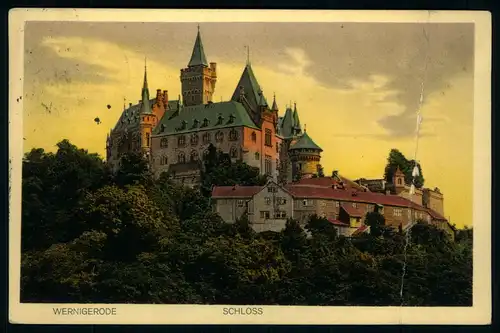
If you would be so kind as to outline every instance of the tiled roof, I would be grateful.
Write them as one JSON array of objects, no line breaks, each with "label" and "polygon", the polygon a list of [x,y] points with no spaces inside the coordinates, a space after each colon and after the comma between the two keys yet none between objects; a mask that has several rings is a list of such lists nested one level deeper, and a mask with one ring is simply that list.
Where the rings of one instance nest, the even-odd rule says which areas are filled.
[{"label": "tiled roof", "polygon": [[198,31],[192,54],[188,67],[200,65],[208,66],[208,64],[204,51],[203,44],[201,38],[200,32],[198,29]]},{"label": "tiled roof", "polygon": [[447,220],[446,218],[441,215],[437,212],[431,209],[427,208],[426,207],[426,211],[430,214],[433,219],[438,220]]},{"label": "tiled roof", "polygon": [[358,236],[358,235],[367,231],[368,231],[369,227],[365,225],[363,225],[361,226],[350,235],[353,236]]},{"label": "tiled roof", "polygon": [[326,219],[331,223],[337,226],[345,227],[349,227],[349,224],[342,222],[338,220],[331,218]]},{"label": "tiled roof", "polygon": [[293,112],[290,107],[286,107],[285,113],[280,124],[280,132],[283,137],[288,138],[292,137],[293,135],[293,127],[294,125],[293,120],[293,116],[292,112]]},{"label": "tiled roof", "polygon": [[289,150],[304,149],[313,149],[321,151],[323,150],[311,139],[307,133],[308,132],[304,132],[299,138],[296,143],[291,146]]},{"label": "tiled roof", "polygon": [[346,204],[342,204],[342,207],[346,212],[349,216],[354,217],[363,217],[364,213],[364,212],[361,208],[355,207],[351,206],[353,205]]},{"label": "tiled roof", "polygon": [[338,180],[333,177],[323,177],[309,178],[305,178],[293,183],[295,185],[302,185],[322,187],[326,187],[330,188],[334,185],[340,186],[340,181],[342,181],[345,189],[355,189],[362,190],[363,187],[356,183],[344,177],[339,175]]},{"label": "tiled roof", "polygon": [[250,64],[248,63],[245,68],[234,92],[231,99],[233,101],[239,101],[240,95],[240,87],[243,87],[243,91],[248,102],[253,110],[257,110],[259,106],[268,106],[267,101],[264,96],[261,88],[256,78],[252,68]]},{"label": "tiled roof", "polygon": [[[120,117],[115,126],[115,129],[134,129],[138,127],[140,122],[140,118],[139,115],[142,103],[140,103],[131,106],[123,111]],[[178,100],[173,100],[168,102],[167,107],[165,114],[172,110],[175,110]],[[156,101],[156,98],[154,98],[149,100],[150,109],[152,108]]]},{"label": "tiled roof", "polygon": [[237,186],[214,186],[212,190],[212,198],[242,197],[249,198],[251,197],[260,191],[265,187],[263,186],[241,186],[235,185]]},{"label": "tiled roof", "polygon": [[[258,129],[251,119],[247,111],[241,103],[233,101],[213,103],[182,107],[181,110],[170,115],[166,114],[155,129],[153,134],[174,134],[187,133],[196,131],[209,130],[239,126],[243,126]],[[164,131],[161,132],[162,125],[164,125]],[[208,124],[205,127],[205,118]]]}]

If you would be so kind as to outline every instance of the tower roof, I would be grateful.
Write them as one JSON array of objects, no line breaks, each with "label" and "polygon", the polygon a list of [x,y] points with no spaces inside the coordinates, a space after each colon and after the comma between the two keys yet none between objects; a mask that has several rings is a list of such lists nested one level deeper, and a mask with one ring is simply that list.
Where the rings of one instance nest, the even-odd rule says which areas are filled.
[{"label": "tower roof", "polygon": [[400,170],[399,165],[398,165],[396,170],[394,174],[396,176],[404,176],[404,173]]},{"label": "tower roof", "polygon": [[149,97],[149,92],[147,80],[147,68],[145,64],[144,76],[142,92],[142,96],[140,109],[140,113],[143,114],[151,114],[152,112],[151,106],[149,102],[150,98]]},{"label": "tower roof", "polygon": [[293,120],[293,127],[300,130],[301,128],[301,126],[299,118],[298,111],[296,105],[296,103],[294,103]]},{"label": "tower roof", "polygon": [[290,150],[305,149],[312,149],[320,151],[320,152],[323,151],[309,136],[306,131],[304,133],[290,149]]},{"label": "tower roof", "polygon": [[293,113],[291,108],[287,106],[285,113],[285,114],[281,123],[281,133],[285,138],[294,136],[293,135],[293,130],[292,132],[294,120],[293,119]]},{"label": "tower roof", "polygon": [[204,51],[203,44],[201,38],[199,27],[198,26],[198,31],[197,35],[193,49],[192,55],[188,65],[188,67],[197,66],[199,65],[208,66],[208,64]]},{"label": "tower roof", "polygon": [[241,76],[237,86],[232,96],[231,100],[235,101],[239,101],[240,91],[240,87],[243,87],[244,92],[245,96],[251,107],[255,109],[259,106],[266,106],[268,105],[262,90],[256,78],[250,63],[247,64]]},{"label": "tower roof", "polygon": [[276,97],[277,96],[273,95],[273,101],[272,108],[270,108],[274,111],[278,111],[278,107],[276,101]]}]

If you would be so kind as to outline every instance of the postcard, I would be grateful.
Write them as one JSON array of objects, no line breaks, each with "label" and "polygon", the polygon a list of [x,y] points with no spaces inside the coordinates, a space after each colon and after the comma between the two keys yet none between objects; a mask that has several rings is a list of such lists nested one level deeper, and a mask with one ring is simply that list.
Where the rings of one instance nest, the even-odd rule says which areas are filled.
[{"label": "postcard", "polygon": [[180,10],[16,9],[9,12],[9,152],[10,156],[9,283],[9,317],[11,323],[64,324],[484,324],[491,323],[491,79],[491,15],[487,12],[403,11]]}]

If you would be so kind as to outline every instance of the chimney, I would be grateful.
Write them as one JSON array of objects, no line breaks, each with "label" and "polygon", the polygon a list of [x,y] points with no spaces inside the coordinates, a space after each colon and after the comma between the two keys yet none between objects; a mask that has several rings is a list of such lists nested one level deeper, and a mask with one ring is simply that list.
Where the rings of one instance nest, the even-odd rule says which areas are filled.
[{"label": "chimney", "polygon": [[130,101],[129,103],[129,107],[132,107],[132,103]]},{"label": "chimney", "polygon": [[163,102],[165,106],[167,105],[169,100],[168,95],[168,90],[163,90]]},{"label": "chimney", "polygon": [[156,104],[161,104],[162,100],[162,94],[161,89],[157,89],[156,100]]}]

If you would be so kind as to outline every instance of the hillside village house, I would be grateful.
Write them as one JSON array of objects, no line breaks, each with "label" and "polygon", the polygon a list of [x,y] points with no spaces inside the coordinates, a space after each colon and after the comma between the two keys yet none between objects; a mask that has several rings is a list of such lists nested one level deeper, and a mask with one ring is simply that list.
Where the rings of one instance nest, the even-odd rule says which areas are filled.
[{"label": "hillside village house", "polygon": [[312,214],[327,218],[336,227],[340,234],[350,236],[363,232],[369,232],[369,228],[363,223],[367,212],[378,211],[383,215],[386,221],[386,225],[406,229],[417,220],[422,220],[434,225],[448,233],[453,238],[455,230],[443,216],[431,208],[418,204],[398,195],[372,192],[367,191],[357,184],[342,177],[321,177],[305,179],[282,186],[272,181],[264,186],[214,186],[212,193],[212,201],[213,209],[227,222],[231,223],[246,213],[255,230],[259,232],[268,230],[279,231],[283,229],[288,218],[297,219],[303,226]]}]

